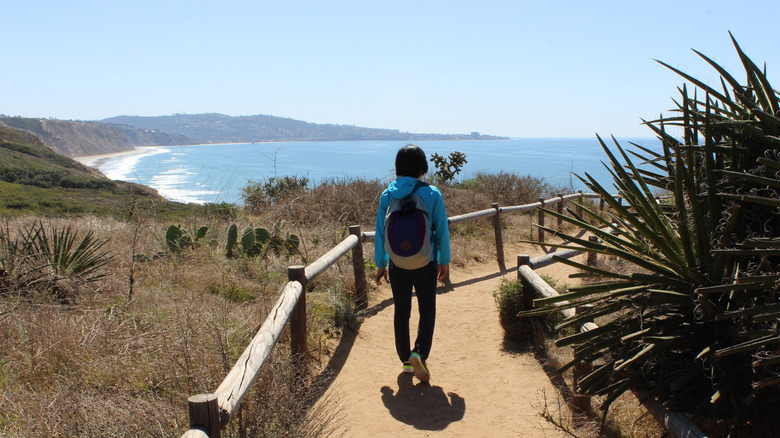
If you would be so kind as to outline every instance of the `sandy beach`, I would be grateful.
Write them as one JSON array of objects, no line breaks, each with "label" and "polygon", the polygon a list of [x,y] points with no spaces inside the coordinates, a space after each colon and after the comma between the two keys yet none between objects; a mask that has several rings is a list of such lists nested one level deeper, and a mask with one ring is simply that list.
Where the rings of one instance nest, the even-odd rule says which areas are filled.
[{"label": "sandy beach", "polygon": [[71,157],[75,160],[87,166],[95,168],[99,168],[105,161],[121,157],[128,157],[138,155],[144,155],[155,149],[160,148],[164,146],[138,146],[131,150],[106,154],[90,155],[87,156]]}]

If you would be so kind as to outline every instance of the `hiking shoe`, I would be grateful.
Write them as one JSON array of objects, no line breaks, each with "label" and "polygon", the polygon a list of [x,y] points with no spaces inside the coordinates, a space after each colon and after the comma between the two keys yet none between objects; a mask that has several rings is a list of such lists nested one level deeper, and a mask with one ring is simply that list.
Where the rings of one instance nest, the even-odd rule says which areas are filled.
[{"label": "hiking shoe", "polygon": [[412,366],[409,361],[404,361],[403,364],[403,373],[405,373],[409,374],[414,373],[414,369]]},{"label": "hiking shoe", "polygon": [[409,361],[413,368],[414,375],[422,382],[429,382],[430,378],[430,374],[421,356],[417,352],[413,352],[410,357]]}]

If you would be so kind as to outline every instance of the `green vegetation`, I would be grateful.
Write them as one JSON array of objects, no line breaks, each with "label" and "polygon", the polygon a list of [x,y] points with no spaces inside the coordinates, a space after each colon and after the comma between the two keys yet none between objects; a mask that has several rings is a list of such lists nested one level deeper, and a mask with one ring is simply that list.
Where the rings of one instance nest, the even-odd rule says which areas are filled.
[{"label": "green vegetation", "polygon": [[189,248],[196,248],[199,244],[199,240],[204,238],[209,229],[206,225],[199,228],[192,235],[180,225],[172,225],[167,228],[165,239],[167,245],[170,251],[177,254]]},{"label": "green vegetation", "polygon": [[437,170],[434,174],[434,180],[440,184],[448,184],[452,182],[457,174],[462,170],[462,168],[467,162],[465,154],[460,152],[451,152],[448,158],[446,158],[435,153],[431,155],[431,160],[434,164]]},{"label": "green vegetation", "polygon": [[[683,86],[674,117],[646,122],[664,143],[660,153],[637,146],[637,151],[628,152],[615,140],[615,153],[602,141],[603,148],[609,157],[622,204],[587,174],[582,178],[615,212],[607,215],[586,209],[586,218],[608,228],[592,227],[583,217],[562,218],[601,238],[597,244],[565,233],[563,237],[598,254],[613,256],[634,267],[627,272],[612,265],[592,267],[570,261],[594,281],[571,289],[559,298],[536,300],[542,309],[522,313],[527,316],[560,310],[552,305],[566,300],[569,308],[589,304],[588,310],[559,325],[559,329],[595,319],[599,329],[557,339],[556,346],[574,346],[576,354],[564,370],[583,362],[594,363],[593,371],[579,381],[579,391],[604,396],[604,410],[625,391],[638,388],[645,397],[657,397],[669,408],[719,421],[735,436],[762,436],[778,427],[777,413],[780,408],[780,299],[776,291],[780,276],[780,225],[777,220],[780,206],[780,102],[765,73],[752,62],[734,41],[748,81],[744,86],[719,65],[699,52],[700,56],[721,75],[720,90],[661,62],[697,87],[693,94]],[[671,201],[658,201],[652,188],[671,194]],[[672,126],[684,136],[680,141],[668,133]]]},{"label": "green vegetation", "polygon": [[28,227],[23,228],[12,234],[7,221],[0,231],[0,293],[29,293],[34,290],[56,293],[62,299],[68,294],[66,283],[85,284],[99,280],[107,274],[101,270],[114,258],[103,248],[109,240],[96,238],[94,231],[87,231],[80,241],[77,240],[79,232],[70,225],[62,228],[53,225],[47,228],[42,222],[37,221]]},{"label": "green vegetation", "polygon": [[193,208],[165,200],[149,188],[136,184],[109,180],[98,172],[56,152],[31,135],[12,129],[0,127],[0,215],[7,217],[36,213],[49,216],[83,214],[110,215],[121,217],[127,215],[128,206],[137,203],[143,204],[143,209],[156,211],[161,215],[169,217],[186,213]]},{"label": "green vegetation", "polygon": [[265,258],[271,252],[277,255],[282,254],[289,256],[299,253],[300,238],[296,235],[287,233],[284,237],[281,232],[284,226],[284,221],[278,221],[273,228],[273,234],[263,227],[247,228],[242,235],[239,246],[237,227],[235,224],[231,225],[228,230],[228,236],[226,245],[227,253],[227,257],[232,257],[237,254],[242,254],[249,257],[258,257]]},{"label": "green vegetation", "polygon": [[523,176],[507,172],[501,171],[493,173],[478,172],[472,177],[455,184],[455,187],[482,192],[490,195],[493,201],[505,206],[529,204],[536,202],[541,197],[547,198],[559,193],[574,193],[574,188],[554,187],[540,178],[527,175]]},{"label": "green vegetation", "polygon": [[[498,289],[492,293],[499,312],[499,322],[505,333],[505,341],[519,343],[526,347],[535,346],[539,348],[544,348],[543,338],[550,338],[554,333],[554,327],[560,320],[559,314],[555,313],[537,318],[518,318],[517,315],[522,312],[528,311],[533,308],[535,295],[522,279],[510,280],[504,277]],[[565,293],[566,285],[559,285],[556,280],[546,275],[542,275],[543,280],[560,293]]]},{"label": "green vegetation", "polygon": [[[17,117],[2,117],[0,120],[1,121],[11,127],[21,130],[26,130],[38,135],[43,136],[46,134],[40,119]],[[15,131],[20,135],[21,135],[21,132]]]},{"label": "green vegetation", "polygon": [[258,212],[279,201],[290,197],[305,191],[308,187],[310,181],[308,177],[302,176],[285,176],[281,177],[273,177],[257,182],[250,180],[247,185],[241,189],[244,204],[253,211]]},{"label": "green vegetation", "polygon": [[532,333],[533,329],[532,324],[530,319],[519,319],[516,317],[519,312],[531,309],[533,306],[533,300],[534,294],[528,291],[520,279],[512,281],[503,278],[498,290],[493,292],[493,296],[499,311],[499,322],[504,330],[507,337],[520,340],[529,340],[533,339]]},{"label": "green vegetation", "polygon": [[[70,171],[75,176],[96,176],[95,172],[79,163],[60,154],[42,143],[35,137],[13,129],[0,127],[0,148],[3,152],[0,156],[0,165],[4,172],[18,168],[31,167],[39,171],[62,172]],[[16,182],[4,178],[3,181]]]}]

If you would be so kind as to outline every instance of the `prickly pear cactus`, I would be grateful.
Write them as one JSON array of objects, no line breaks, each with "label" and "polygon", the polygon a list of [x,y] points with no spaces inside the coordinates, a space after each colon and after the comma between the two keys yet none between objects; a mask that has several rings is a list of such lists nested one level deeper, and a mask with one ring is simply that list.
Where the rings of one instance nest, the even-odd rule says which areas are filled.
[{"label": "prickly pear cactus", "polygon": [[234,224],[229,227],[228,232],[226,248],[227,253],[227,257],[234,257],[234,250],[236,249],[238,236],[237,226]]}]

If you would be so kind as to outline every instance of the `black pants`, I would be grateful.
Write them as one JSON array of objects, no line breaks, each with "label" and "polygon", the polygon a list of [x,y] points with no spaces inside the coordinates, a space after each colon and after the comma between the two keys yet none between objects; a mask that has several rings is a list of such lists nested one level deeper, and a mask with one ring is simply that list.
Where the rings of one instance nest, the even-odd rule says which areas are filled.
[{"label": "black pants", "polygon": [[[414,270],[408,270],[396,267],[390,262],[389,276],[394,302],[394,321],[395,343],[398,356],[401,361],[407,361],[414,350],[421,355],[424,360],[428,358],[431,349],[435,323],[436,305],[437,265],[434,261],[422,268]],[[420,316],[417,335],[413,350],[410,348],[410,325],[412,289],[416,292]]]}]

